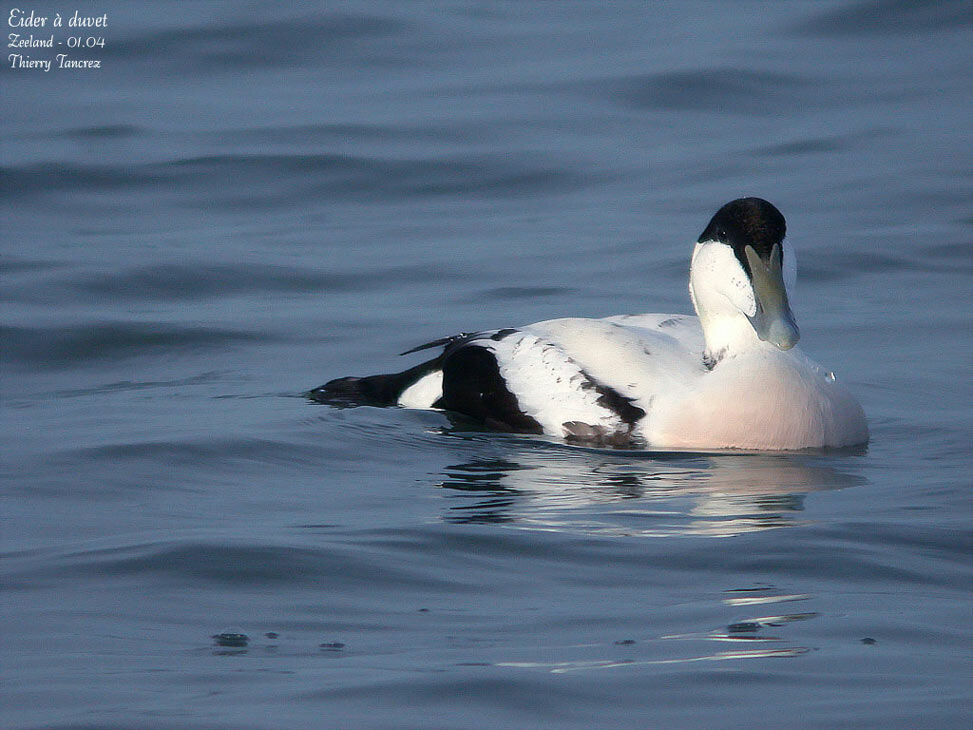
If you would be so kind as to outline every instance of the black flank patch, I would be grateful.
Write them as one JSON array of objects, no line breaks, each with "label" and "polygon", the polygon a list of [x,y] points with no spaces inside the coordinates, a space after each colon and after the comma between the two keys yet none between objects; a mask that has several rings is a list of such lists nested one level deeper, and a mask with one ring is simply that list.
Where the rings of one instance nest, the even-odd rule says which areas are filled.
[{"label": "black flank patch", "polygon": [[539,423],[521,410],[517,398],[508,388],[499,371],[499,367],[495,354],[489,350],[474,344],[468,344],[448,352],[443,363],[443,387],[442,408],[465,415],[496,429],[518,433],[540,434],[544,431]]}]

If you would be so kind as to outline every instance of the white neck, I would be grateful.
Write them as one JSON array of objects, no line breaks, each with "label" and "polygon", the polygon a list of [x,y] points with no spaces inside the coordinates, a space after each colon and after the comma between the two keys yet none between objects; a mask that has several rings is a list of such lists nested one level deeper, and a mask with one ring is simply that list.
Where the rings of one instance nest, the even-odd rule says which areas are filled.
[{"label": "white neck", "polygon": [[696,243],[691,263],[689,288],[691,297],[700,320],[705,342],[704,359],[710,367],[727,356],[758,348],[773,347],[760,340],[746,315],[753,316],[756,312],[756,302],[750,280],[729,246],[716,242]]}]

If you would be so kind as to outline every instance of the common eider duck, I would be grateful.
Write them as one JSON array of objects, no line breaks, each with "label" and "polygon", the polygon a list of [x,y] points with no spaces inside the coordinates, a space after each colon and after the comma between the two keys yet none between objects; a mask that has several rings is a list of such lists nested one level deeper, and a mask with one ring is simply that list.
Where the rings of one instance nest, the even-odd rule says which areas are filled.
[{"label": "common eider duck", "polygon": [[365,405],[439,409],[463,416],[489,429],[526,434],[544,434],[586,444],[632,445],[650,449],[693,449],[791,450],[858,445],[868,441],[868,426],[861,406],[831,373],[810,360],[796,346],[801,335],[787,297],[796,275],[796,260],[790,245],[785,245],[786,221],[777,208],[766,200],[753,197],[732,200],[717,211],[696,241],[690,263],[689,292],[697,316],[674,314],[619,315],[600,319],[561,318],[518,327],[454,335],[410,349],[402,355],[440,347],[437,356],[399,373],[335,379],[307,393],[312,400],[339,405]]}]

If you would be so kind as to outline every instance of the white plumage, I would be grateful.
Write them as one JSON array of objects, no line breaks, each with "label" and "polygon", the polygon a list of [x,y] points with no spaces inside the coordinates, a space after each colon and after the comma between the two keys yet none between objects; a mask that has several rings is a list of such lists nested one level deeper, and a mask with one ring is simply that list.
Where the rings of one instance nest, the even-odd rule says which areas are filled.
[{"label": "white plumage", "polygon": [[[529,325],[499,341],[477,340],[477,344],[495,353],[502,377],[526,414],[537,420],[548,435],[600,442],[623,442],[629,438],[650,447],[696,449],[727,448],[775,450],[847,446],[867,442],[868,432],[863,411],[850,393],[828,372],[794,348],[785,352],[759,341],[745,351],[726,356],[710,371],[703,363],[704,340],[699,318],[685,315],[645,314],[593,319],[557,319]],[[612,409],[599,405],[597,392],[580,387],[586,376],[616,391],[646,413],[631,429]],[[430,388],[428,400],[419,407],[430,407],[442,392]],[[441,379],[441,373],[433,373],[426,380]]]},{"label": "white plumage", "polygon": [[[403,389],[397,403],[410,407],[440,407],[478,418],[492,426],[516,431],[537,432],[593,443],[632,444],[651,448],[787,450],[855,445],[868,441],[868,430],[862,407],[836,379],[794,347],[800,335],[788,302],[787,289],[795,280],[796,260],[792,248],[784,247],[785,219],[770,203],[754,197],[730,202],[716,213],[694,247],[690,269],[689,292],[698,316],[663,314],[622,315],[603,319],[554,319],[514,329],[464,335],[432,344],[445,344],[444,355],[417,368],[416,378]],[[345,378],[322,387],[326,395],[362,393],[365,379]],[[385,388],[412,371],[394,376],[373,376],[368,387]]]}]

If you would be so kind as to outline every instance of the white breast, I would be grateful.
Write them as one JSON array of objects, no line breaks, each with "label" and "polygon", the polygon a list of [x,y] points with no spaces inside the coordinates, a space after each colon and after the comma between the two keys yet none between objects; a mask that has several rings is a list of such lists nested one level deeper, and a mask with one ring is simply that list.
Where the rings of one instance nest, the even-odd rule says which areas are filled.
[{"label": "white breast", "polygon": [[641,432],[648,442],[680,448],[728,448],[778,450],[846,446],[865,442],[868,438],[867,424],[861,407],[846,389],[796,349],[784,352],[768,347],[723,361],[711,372],[696,380],[690,388],[656,400],[654,409]]},{"label": "white breast", "polygon": [[650,446],[681,448],[727,448],[777,450],[843,446],[865,442],[869,434],[862,409],[848,391],[796,348],[785,352],[764,343],[740,355],[728,357],[710,371],[702,363],[703,337],[696,317],[651,314],[603,319],[556,319],[528,326],[521,335],[504,340],[506,349],[498,352],[503,374],[525,411],[537,419],[549,435],[565,436],[565,422],[582,421],[597,428],[618,429],[626,426],[599,404],[593,393],[578,389],[582,375],[611,388],[647,413],[636,425],[634,433]]}]

